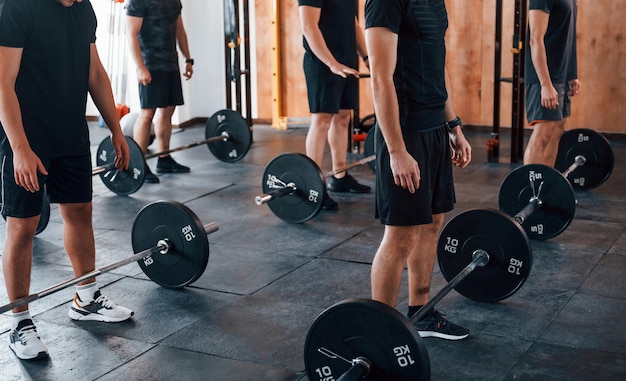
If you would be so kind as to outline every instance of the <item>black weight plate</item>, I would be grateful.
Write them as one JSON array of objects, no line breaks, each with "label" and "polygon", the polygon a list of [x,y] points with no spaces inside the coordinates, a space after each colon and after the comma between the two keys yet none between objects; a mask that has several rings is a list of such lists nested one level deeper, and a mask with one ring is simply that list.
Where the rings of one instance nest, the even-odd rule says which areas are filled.
[{"label": "black weight plate", "polygon": [[230,138],[226,141],[209,142],[207,145],[212,154],[219,160],[225,162],[235,162],[241,159],[247,154],[252,142],[252,134],[246,122],[240,114],[233,110],[225,109],[214,113],[205,125],[205,135],[206,139],[221,135],[222,132],[227,132]]},{"label": "black weight plate", "polygon": [[309,330],[305,343],[304,357],[306,373],[310,381],[328,380],[336,380],[350,368],[350,364],[339,358],[331,358],[319,351],[329,351],[351,361],[360,356],[367,358],[373,364],[367,380],[411,381],[430,380],[430,364],[428,354],[423,342],[410,322],[395,309],[382,303],[371,300],[354,298],[346,300],[333,305],[318,316]]},{"label": "black weight plate", "polygon": [[[99,176],[106,187],[118,195],[128,195],[134,193],[142,187],[145,175],[145,162],[143,154],[140,148],[129,136],[125,136],[130,152],[130,160],[128,170],[120,171],[114,169],[100,173]],[[105,166],[113,163],[115,158],[115,152],[110,137],[106,137],[100,144],[97,150],[96,161],[96,166]]]},{"label": "black weight plate", "polygon": [[374,114],[368,114],[360,120],[359,124],[359,128],[361,132],[365,132],[366,133],[368,132],[375,126],[376,122],[376,115]]},{"label": "black weight plate", "polygon": [[514,216],[522,210],[530,201],[534,194],[530,182],[532,177],[535,183],[534,187],[538,190],[539,184],[543,182],[542,190],[539,196],[542,202],[541,207],[536,210],[523,222],[522,226],[531,239],[544,240],[557,236],[567,228],[575,215],[576,201],[572,186],[556,169],[540,164],[530,164],[515,169],[506,177],[501,186],[499,193],[499,206],[500,210],[510,216]]},{"label": "black weight plate", "polygon": [[[366,138],[364,142],[364,156],[366,157],[371,156],[376,154],[375,149],[375,132],[376,128],[371,128],[368,132]],[[376,172],[376,163],[375,165],[376,160],[368,162],[368,165],[372,171]]]},{"label": "black weight plate", "polygon": [[[124,135],[132,137],[134,136],[134,127],[137,119],[140,114],[135,112],[130,112],[123,116],[120,120],[120,125]],[[156,137],[155,132],[154,123],[151,124],[150,135],[148,145],[151,145],[154,141]]]},{"label": "black weight plate", "polygon": [[483,250],[489,254],[490,258],[489,263],[483,267],[477,267],[455,287],[456,291],[470,299],[482,302],[496,302],[507,298],[519,290],[528,278],[532,265],[532,249],[528,237],[518,223],[512,218],[498,211],[489,209],[474,209],[462,213],[453,218],[444,226],[438,242],[438,263],[444,278],[449,281],[471,262],[474,251]]},{"label": "black weight plate", "polygon": [[290,183],[294,183],[297,189],[294,193],[280,197],[275,198],[268,202],[268,206],[276,216],[287,222],[294,223],[303,223],[313,218],[320,212],[322,208],[326,185],[321,171],[314,161],[305,155],[297,153],[284,153],[272,159],[265,169],[262,181],[263,194],[282,187]]},{"label": "black weight plate", "polygon": [[44,193],[42,201],[42,208],[39,222],[37,226],[35,234],[38,234],[45,230],[49,222],[50,216],[50,206],[49,199],[44,189]]},{"label": "black weight plate", "polygon": [[[42,200],[42,209],[40,215],[40,219],[35,232],[36,235],[44,231],[47,226],[49,222],[50,216],[50,205],[49,200],[46,193],[44,188],[44,192]],[[0,191],[0,200],[3,200],[2,195]],[[3,214],[3,218],[6,222],[6,218]],[[0,209],[2,204],[0,201]]]},{"label": "black weight plate", "polygon": [[205,230],[201,222],[193,212],[183,204],[172,201],[157,201],[144,206],[135,218],[132,229],[132,246],[135,253],[158,246],[160,240],[167,239],[173,247],[165,254],[153,254],[137,262],[144,273],[154,282],[164,287],[179,288],[190,284],[197,280],[205,271],[209,258],[209,244]]},{"label": "black weight plate", "polygon": [[574,163],[576,156],[580,155],[585,157],[586,161],[584,165],[577,167],[574,171],[569,174],[568,178],[573,187],[577,189],[592,189],[602,184],[609,178],[614,166],[614,154],[609,142],[605,137],[595,131],[588,129],[574,129],[565,132],[560,139],[555,168],[562,173],[567,170],[570,165]]}]

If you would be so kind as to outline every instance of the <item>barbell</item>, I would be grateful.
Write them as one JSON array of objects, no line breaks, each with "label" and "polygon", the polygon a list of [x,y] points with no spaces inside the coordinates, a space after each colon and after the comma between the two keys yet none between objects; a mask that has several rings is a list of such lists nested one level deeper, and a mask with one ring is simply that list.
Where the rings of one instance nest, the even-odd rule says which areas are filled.
[{"label": "barbell", "polygon": [[[317,164],[306,155],[298,153],[287,153],[276,156],[268,164],[265,169],[262,180],[262,186],[263,194],[255,197],[255,203],[260,206],[266,204],[275,215],[286,222],[295,223],[303,223],[317,216],[322,209],[326,186],[325,179],[334,175],[364,164],[373,162],[376,158],[373,152],[373,128],[367,135],[364,152],[366,156],[341,168],[328,172],[324,174]],[[368,145],[368,138],[372,141],[372,145]]]},{"label": "barbell", "polygon": [[563,133],[560,139],[555,166],[558,171],[563,173],[566,178],[568,178],[573,187],[577,189],[586,190],[594,188],[602,184],[609,178],[614,166],[614,155],[610,144],[606,138],[594,130],[586,129],[573,129]]},{"label": "barbell", "polygon": [[412,323],[421,319],[444,297],[453,289],[469,299],[484,302],[495,302],[508,298],[518,291],[528,278],[532,265],[532,249],[527,235],[515,220],[499,211],[487,209],[474,209],[462,213],[451,219],[443,228],[438,241],[437,256],[442,275],[448,282],[431,300],[408,319],[392,307],[374,300],[353,298],[342,301],[323,311],[314,321],[305,339],[304,358],[308,380],[335,380],[339,381],[367,379],[375,380],[416,381],[430,379],[430,363],[426,348]]},{"label": "barbell", "polygon": [[131,236],[134,255],[122,260],[94,270],[83,275],[67,280],[35,293],[18,299],[0,307],[0,314],[39,299],[43,297],[133,262],[137,262],[144,273],[154,282],[164,287],[173,288],[181,288],[195,282],[203,273],[208,263],[209,255],[209,244],[207,235],[218,230],[218,224],[214,222],[204,225],[191,209],[181,203],[173,201],[157,201],[144,206],[138,213],[133,223]]},{"label": "barbell", "polygon": [[[231,163],[240,160],[247,154],[252,142],[252,134],[245,120],[238,112],[228,109],[223,109],[214,113],[208,120],[205,126],[205,139],[200,141],[184,145],[159,152],[149,154],[145,156],[146,160],[152,158],[187,149],[206,144],[209,150],[218,160]],[[133,136],[133,129],[134,125],[129,125],[124,128],[124,135]]]}]

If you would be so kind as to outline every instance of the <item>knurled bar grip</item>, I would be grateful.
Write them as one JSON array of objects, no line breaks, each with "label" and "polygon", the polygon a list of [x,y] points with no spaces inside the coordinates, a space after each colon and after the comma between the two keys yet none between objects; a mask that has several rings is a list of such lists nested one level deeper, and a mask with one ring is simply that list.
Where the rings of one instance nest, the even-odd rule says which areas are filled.
[{"label": "knurled bar grip", "polygon": [[585,157],[581,155],[577,155],[575,158],[573,163],[563,172],[563,176],[567,178],[571,172],[572,172],[577,168],[583,165],[585,165],[586,161]]},{"label": "knurled bar grip", "polygon": [[291,194],[297,190],[297,188],[294,183],[289,183],[285,187],[273,190],[269,192],[259,196],[255,196],[255,201],[256,205],[261,205],[270,201],[273,199]]},{"label": "knurled bar grip", "polygon": [[[127,258],[71,279],[57,284],[33,294],[18,299],[0,307],[0,313],[7,312],[17,307],[24,305],[48,295],[59,291],[66,288],[110,271],[130,263],[138,261],[153,254],[166,254],[171,248],[169,241],[167,239],[159,240],[158,245],[139,252]],[[205,233],[209,234],[218,230],[219,227],[216,221],[203,226]]]},{"label": "knurled bar grip", "polygon": [[452,279],[450,280],[448,284],[444,287],[427,303],[423,306],[414,314],[409,319],[412,323],[420,320],[426,316],[434,306],[477,267],[485,267],[489,262],[490,258],[488,253],[484,250],[478,249],[472,253],[472,261]]},{"label": "knurled bar grip", "polygon": [[348,170],[353,168],[370,162],[375,160],[376,156],[375,155],[371,155],[351,163],[345,166],[335,170],[329,172],[325,174],[325,177],[329,177],[342,172],[348,171]]},{"label": "knurled bar grip", "polygon": [[150,159],[155,157],[169,154],[175,152],[184,150],[198,146],[208,143],[222,141],[226,141],[230,140],[230,135],[224,130],[221,134],[204,140],[177,147],[167,150],[161,152],[157,152],[150,154],[145,155],[143,159]]},{"label": "knurled bar grip", "polygon": [[523,224],[530,215],[540,208],[541,204],[541,200],[537,197],[533,197],[526,206],[515,215],[514,218],[519,224]]}]

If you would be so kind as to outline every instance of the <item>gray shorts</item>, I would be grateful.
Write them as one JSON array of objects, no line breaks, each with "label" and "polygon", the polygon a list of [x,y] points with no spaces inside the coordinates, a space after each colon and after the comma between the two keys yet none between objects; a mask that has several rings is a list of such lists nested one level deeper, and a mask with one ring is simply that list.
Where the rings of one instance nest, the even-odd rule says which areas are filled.
[{"label": "gray shorts", "polygon": [[448,212],[452,210],[456,201],[453,180],[451,154],[447,126],[428,131],[410,130],[404,130],[403,133],[408,152],[417,160],[420,170],[420,188],[413,194],[395,184],[390,166],[388,149],[377,126],[376,129],[375,141],[376,153],[376,216],[383,225],[408,226],[432,223],[432,215]]},{"label": "gray shorts", "polygon": [[541,85],[534,83],[526,83],[526,111],[527,119],[530,125],[543,121],[559,121],[570,116],[571,114],[571,98],[568,84],[554,84],[555,89],[557,90],[559,99],[557,108],[552,110],[542,107],[541,102]]}]

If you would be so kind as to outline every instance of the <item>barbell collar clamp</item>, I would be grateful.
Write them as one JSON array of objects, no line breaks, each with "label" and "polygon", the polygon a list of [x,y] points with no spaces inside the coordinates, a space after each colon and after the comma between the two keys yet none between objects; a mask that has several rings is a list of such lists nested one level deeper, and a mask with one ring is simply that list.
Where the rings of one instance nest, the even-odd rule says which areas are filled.
[{"label": "barbell collar clamp", "polygon": [[524,223],[531,214],[541,207],[543,203],[541,199],[537,196],[533,196],[525,207],[514,216],[515,221],[517,221],[520,225]]},{"label": "barbell collar clamp", "polygon": [[283,187],[255,197],[255,201],[256,205],[262,205],[276,198],[286,196],[294,193],[297,189],[295,183],[290,182]]},{"label": "barbell collar clamp", "polygon": [[431,299],[414,314],[408,319],[412,322],[418,321],[425,317],[435,305],[455,287],[477,267],[484,267],[489,263],[490,259],[489,253],[481,249],[477,249],[472,254],[472,261],[455,276],[451,279],[447,285],[445,286]]},{"label": "barbell collar clamp", "polygon": [[372,364],[366,357],[360,356],[351,361],[352,366],[337,379],[337,381],[355,381],[365,379],[370,372],[372,368]]}]

